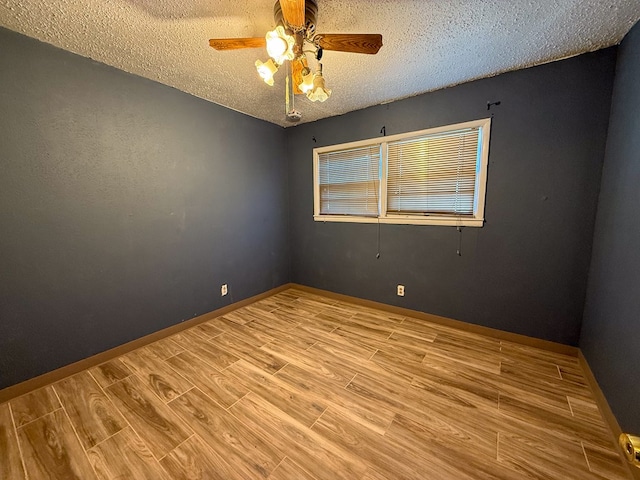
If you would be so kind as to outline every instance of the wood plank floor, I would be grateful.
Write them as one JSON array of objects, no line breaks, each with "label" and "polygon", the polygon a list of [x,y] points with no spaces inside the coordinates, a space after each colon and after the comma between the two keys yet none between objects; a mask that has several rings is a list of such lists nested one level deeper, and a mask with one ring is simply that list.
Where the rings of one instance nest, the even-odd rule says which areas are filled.
[{"label": "wood plank floor", "polygon": [[6,403],[0,405],[0,478],[4,480],[74,479],[262,479],[266,480],[405,479],[629,479],[576,358],[561,355],[290,289]]}]

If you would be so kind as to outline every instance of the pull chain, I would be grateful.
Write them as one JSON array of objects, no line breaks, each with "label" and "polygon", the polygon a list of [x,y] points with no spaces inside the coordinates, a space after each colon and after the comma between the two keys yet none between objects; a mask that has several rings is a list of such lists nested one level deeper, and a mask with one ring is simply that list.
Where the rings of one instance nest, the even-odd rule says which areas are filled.
[{"label": "pull chain", "polygon": [[[377,227],[377,248],[376,259],[380,259],[380,220],[378,216]],[[383,126],[380,131],[383,135],[384,136],[386,136],[386,126]]]}]

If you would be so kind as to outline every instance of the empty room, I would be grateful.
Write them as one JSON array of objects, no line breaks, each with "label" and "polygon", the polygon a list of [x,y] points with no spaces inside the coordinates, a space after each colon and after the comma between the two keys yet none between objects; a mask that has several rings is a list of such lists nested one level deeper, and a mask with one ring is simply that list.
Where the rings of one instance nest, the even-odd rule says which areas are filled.
[{"label": "empty room", "polygon": [[640,130],[640,1],[358,0],[112,0],[4,0],[0,6],[0,480],[79,479],[298,480],[493,479],[631,480],[640,478]]}]

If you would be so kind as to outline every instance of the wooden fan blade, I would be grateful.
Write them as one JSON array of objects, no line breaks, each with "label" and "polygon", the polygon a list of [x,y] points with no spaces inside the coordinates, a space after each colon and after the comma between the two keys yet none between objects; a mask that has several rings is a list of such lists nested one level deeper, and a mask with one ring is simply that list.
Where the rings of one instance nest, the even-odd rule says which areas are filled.
[{"label": "wooden fan blade", "polygon": [[279,0],[285,22],[293,27],[303,27],[305,24],[305,0]]},{"label": "wooden fan blade", "polygon": [[369,54],[376,54],[382,46],[382,35],[378,34],[318,34],[320,47],[326,50],[341,51],[345,52]]},{"label": "wooden fan blade", "polygon": [[293,61],[291,62],[292,72],[293,88],[294,94],[298,95],[303,93],[298,86],[302,83],[303,79],[302,71],[306,66],[306,60],[303,56],[302,59]]},{"label": "wooden fan blade", "polygon": [[216,39],[210,39],[209,42],[211,47],[217,50],[231,50],[249,48],[255,48],[266,47],[266,41],[265,37],[255,37],[253,38],[238,38]]}]

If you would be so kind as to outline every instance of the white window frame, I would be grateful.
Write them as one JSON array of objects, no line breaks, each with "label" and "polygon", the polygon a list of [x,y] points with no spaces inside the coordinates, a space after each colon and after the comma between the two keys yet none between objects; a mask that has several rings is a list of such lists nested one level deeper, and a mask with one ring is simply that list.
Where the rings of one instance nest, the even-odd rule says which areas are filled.
[{"label": "white window frame", "polygon": [[[317,148],[313,149],[314,212],[314,220],[324,222],[375,223],[429,225],[482,227],[484,223],[484,216],[487,176],[491,118],[486,118],[478,120],[428,129],[365,140]],[[474,206],[473,215],[456,215],[430,214],[418,215],[396,214],[387,212],[387,178],[388,168],[387,145],[391,142],[456,130],[461,130],[467,128],[480,128],[479,138],[480,152],[476,167],[476,182],[474,190]],[[320,154],[337,151],[370,146],[381,145],[381,156],[379,208],[379,217],[348,215],[338,215],[320,214],[319,159]]]}]

